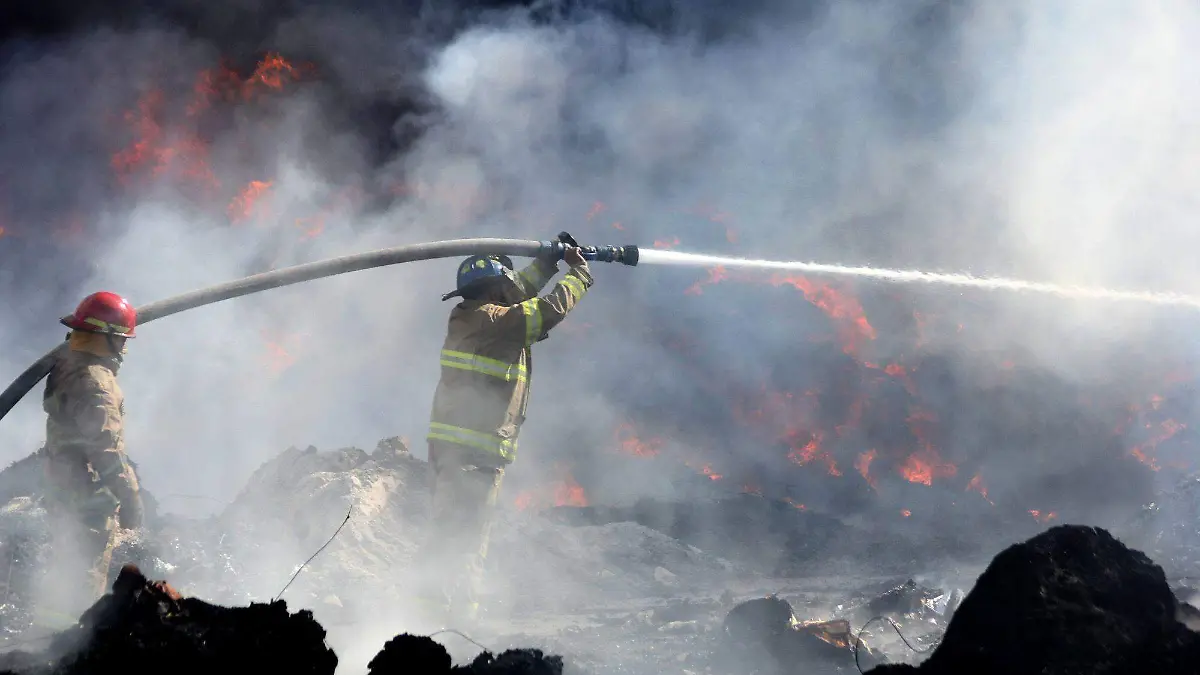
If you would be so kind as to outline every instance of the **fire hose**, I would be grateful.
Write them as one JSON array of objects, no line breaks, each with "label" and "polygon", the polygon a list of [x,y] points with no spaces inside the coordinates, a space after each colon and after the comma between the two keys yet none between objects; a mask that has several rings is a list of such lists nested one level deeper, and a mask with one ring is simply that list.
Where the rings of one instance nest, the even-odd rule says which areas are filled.
[{"label": "fire hose", "polygon": [[[567,245],[578,246],[569,234],[561,233],[557,241],[540,241],[492,238],[463,239],[423,243],[378,250],[283,268],[179,295],[136,308],[139,325],[195,308],[280,287],[351,272],[416,261],[474,255],[509,255],[527,257],[550,257],[561,261]],[[16,378],[0,395],[0,420],[30,391],[49,373],[67,345],[63,342],[39,359]],[[580,247],[583,259],[598,262],[617,262],[630,266],[637,266],[639,255],[637,246]]]}]

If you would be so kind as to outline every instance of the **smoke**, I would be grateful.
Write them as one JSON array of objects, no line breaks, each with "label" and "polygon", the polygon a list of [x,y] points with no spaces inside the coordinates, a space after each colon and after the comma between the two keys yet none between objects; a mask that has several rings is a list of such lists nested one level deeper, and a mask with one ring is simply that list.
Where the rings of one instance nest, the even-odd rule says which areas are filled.
[{"label": "smoke", "polygon": [[[1180,293],[1200,292],[1192,263],[1196,143],[1193,45],[1200,17],[1189,3],[1058,2],[774,3],[681,3],[455,7],[296,5],[273,14],[251,3],[164,6],[155,16],[124,10],[103,28],[56,20],[54,33],[8,43],[0,91],[6,133],[0,141],[0,276],[9,320],[0,324],[2,372],[13,376],[62,338],[55,320],[89,291],[110,288],[140,304],[276,266],[410,242],[489,235],[545,239],[565,228],[585,242],[654,245],[692,252],[934,270]],[[818,507],[933,511],[981,474],[996,504],[1103,521],[1147,497],[1159,474],[1130,457],[1168,419],[1187,426],[1196,413],[1189,393],[1169,390],[1194,361],[1188,311],[857,284],[824,290],[793,279],[709,277],[699,270],[593,266],[598,285],[549,341],[539,344],[531,416],[503,500],[571,473],[597,503],[753,486]],[[445,260],[353,274],[220,304],[146,326],[132,343],[121,376],[127,395],[129,449],[148,488],[178,512],[208,504],[171,494],[231,499],[254,468],[288,445],[371,447],[379,437],[407,435],[419,456],[433,390],[454,262]],[[17,460],[39,444],[44,420],[34,392],[0,426],[4,459]],[[292,66],[278,91],[251,75],[270,51]],[[653,460],[620,452],[621,440],[659,439]],[[915,453],[931,469],[930,488],[901,476]],[[237,86],[197,79],[226,58]],[[854,465],[870,450],[873,489]],[[1186,455],[1187,430],[1173,436],[1176,455]]]}]

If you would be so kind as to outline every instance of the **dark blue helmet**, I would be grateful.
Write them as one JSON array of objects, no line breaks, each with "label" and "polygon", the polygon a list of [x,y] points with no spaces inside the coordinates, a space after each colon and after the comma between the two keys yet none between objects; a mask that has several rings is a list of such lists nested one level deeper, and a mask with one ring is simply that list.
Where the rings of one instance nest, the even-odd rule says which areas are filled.
[{"label": "dark blue helmet", "polygon": [[507,256],[499,255],[475,255],[466,259],[459,265],[456,278],[456,291],[443,296],[443,300],[462,295],[467,289],[476,287],[491,279],[506,278],[515,282],[512,260]]}]

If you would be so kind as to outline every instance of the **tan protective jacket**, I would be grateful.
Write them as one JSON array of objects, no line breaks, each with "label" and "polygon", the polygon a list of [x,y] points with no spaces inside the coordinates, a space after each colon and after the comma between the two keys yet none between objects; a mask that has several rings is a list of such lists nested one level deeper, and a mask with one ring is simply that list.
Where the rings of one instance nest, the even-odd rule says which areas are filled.
[{"label": "tan protective jacket", "polygon": [[504,466],[515,459],[518,435],[526,413],[532,369],[531,346],[561,322],[594,283],[586,264],[571,270],[544,297],[536,297],[558,270],[557,265],[537,259],[516,276],[525,300],[510,306],[492,302],[464,300],[451,311],[446,339],[441,354],[441,378],[435,393],[428,437],[429,442],[444,442],[476,451],[477,462],[482,465]]},{"label": "tan protective jacket", "polygon": [[122,503],[131,503],[139,498],[137,480],[125,457],[123,433],[124,397],[115,377],[120,365],[117,359],[69,349],[55,365],[48,377],[42,406],[47,414],[46,447],[52,479],[56,479],[59,488],[79,491],[78,500],[86,500],[89,492],[97,487],[84,481],[88,465],[95,473],[102,487],[106,487]]}]

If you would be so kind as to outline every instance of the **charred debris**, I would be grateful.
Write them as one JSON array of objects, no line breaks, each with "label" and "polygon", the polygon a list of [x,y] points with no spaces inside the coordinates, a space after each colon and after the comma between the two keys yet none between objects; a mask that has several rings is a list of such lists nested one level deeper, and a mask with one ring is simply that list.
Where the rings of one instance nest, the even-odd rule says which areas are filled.
[{"label": "charred debris", "polygon": [[[80,617],[77,625],[54,636],[49,647],[39,654],[16,650],[0,654],[0,671],[22,675],[66,675],[121,672],[136,675],[159,673],[241,673],[257,675],[270,672],[321,675],[333,674],[339,659],[325,643],[326,632],[309,610],[290,612],[284,600],[229,608],[182,596],[165,581],[149,581],[135,565],[125,565],[117,577],[111,592],[100,599]],[[509,650],[497,655],[484,652],[467,665],[455,667],[445,649],[430,638],[403,634],[388,642],[370,664],[370,675],[390,675],[402,673],[484,675],[562,675],[562,657],[544,654],[539,650]]]},{"label": "charred debris", "polygon": [[[929,553],[824,515],[741,495],[674,509],[646,502],[622,509],[594,507],[507,514],[498,525],[494,563],[516,588],[537,588],[536,597],[500,594],[489,600],[519,619],[541,607],[576,622],[557,631],[508,634],[503,644],[543,648],[486,651],[455,666],[449,651],[430,636],[403,633],[387,640],[366,667],[371,675],[398,673],[561,674],[565,661],[584,675],[606,672],[604,661],[576,657],[573,645],[554,636],[594,633],[600,650],[621,639],[647,638],[673,652],[667,661],[691,675],[735,673],[769,675],[803,672],[1076,673],[1192,672],[1200,654],[1200,613],[1190,603],[1196,585],[1177,576],[1172,584],[1164,569],[1102,528],[1058,525],[1000,552],[973,583],[962,576],[895,576],[893,581],[854,581],[854,571],[843,572],[839,588],[817,599],[793,592],[747,593],[747,579],[770,582],[816,575],[819,561],[853,555],[845,540],[855,539],[873,558],[894,545],[899,564],[928,566]],[[38,482],[33,459],[19,461],[0,474],[0,672],[40,675],[93,672],[273,672],[332,673],[339,663],[325,632],[340,629],[344,614],[369,615],[404,600],[390,593],[396,569],[403,569],[425,518],[428,484],[425,465],[397,439],[387,439],[371,453],[354,449],[325,452],[291,449],[260,468],[230,507],[207,522],[190,525],[156,512],[145,538],[121,546],[113,588],[65,631],[29,641],[23,592],[48,554],[37,498],[18,488]],[[273,597],[282,580],[278,566],[256,567],[255,545],[290,550],[300,562],[328,538],[349,505],[372,516],[354,519],[288,591],[288,601],[257,602],[252,598]],[[1186,509],[1194,492],[1186,484],[1137,516],[1141,539],[1162,548],[1184,535],[1144,527],[1165,509]],[[736,550],[751,536],[784,543],[757,570],[715,553]],[[615,598],[634,609],[607,622],[628,632],[607,634],[605,620],[580,621],[582,604]],[[330,517],[328,530],[295,524],[317,522],[321,513]],[[176,589],[203,588],[207,602]],[[661,672],[660,665],[630,672]],[[559,586],[538,586],[550,577]],[[170,578],[176,586],[146,576]]]}]

